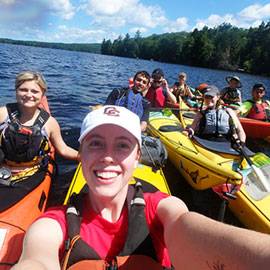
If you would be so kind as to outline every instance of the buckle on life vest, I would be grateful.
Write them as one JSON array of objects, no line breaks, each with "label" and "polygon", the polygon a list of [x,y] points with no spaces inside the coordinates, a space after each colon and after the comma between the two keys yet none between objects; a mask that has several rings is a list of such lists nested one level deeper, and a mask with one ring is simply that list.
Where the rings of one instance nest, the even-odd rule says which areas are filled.
[{"label": "buckle on life vest", "polygon": [[71,245],[71,239],[69,238],[65,240],[64,243],[65,251],[68,251]]},{"label": "buckle on life vest", "polygon": [[115,257],[111,262],[107,262],[106,260],[105,265],[105,270],[117,270],[118,268],[117,260]]},{"label": "buckle on life vest", "polygon": [[11,184],[11,170],[9,168],[3,167],[1,168],[0,169],[0,184],[7,185],[5,186],[10,186]]}]

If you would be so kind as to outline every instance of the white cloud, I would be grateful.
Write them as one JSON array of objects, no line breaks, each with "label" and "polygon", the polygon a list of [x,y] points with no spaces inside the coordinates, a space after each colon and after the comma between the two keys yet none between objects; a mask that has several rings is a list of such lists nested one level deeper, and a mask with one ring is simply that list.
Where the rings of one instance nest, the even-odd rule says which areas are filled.
[{"label": "white cloud", "polygon": [[210,15],[208,18],[204,19],[198,19],[194,28],[202,29],[205,26],[211,27],[209,28],[215,27],[223,23],[230,23],[231,25],[244,28],[255,27],[259,26],[263,20],[266,20],[270,18],[270,4],[263,5],[255,4],[247,7],[243,9],[243,10],[236,14],[226,14],[222,16],[215,14]]},{"label": "white cloud", "polygon": [[87,6],[87,10],[89,14],[97,16],[101,15],[102,16],[110,16],[118,14],[121,10],[125,10],[131,4],[136,4],[137,1],[135,0],[126,0],[128,1],[122,0],[90,0]]},{"label": "white cloud", "polygon": [[205,26],[207,26],[210,28],[216,27],[221,24],[224,23],[229,23],[233,25],[237,25],[238,22],[237,21],[232,14],[227,14],[223,16],[217,15],[218,14],[213,14],[208,17],[208,18],[204,20],[202,19],[198,19],[196,24],[194,28],[201,29]]},{"label": "white cloud", "polygon": [[0,7],[2,5],[6,5],[6,6],[14,4],[16,1],[17,0],[0,0]]},{"label": "white cloud", "polygon": [[0,0],[0,22],[6,24],[10,27],[17,25],[25,26],[42,25],[46,21],[50,14],[54,14],[64,19],[71,19],[75,13],[75,9],[69,0],[28,0],[27,4],[21,0]]},{"label": "white cloud", "polygon": [[185,17],[180,17],[173,21],[169,21],[165,27],[164,26],[164,31],[167,32],[178,32],[187,30],[189,26],[188,23],[188,19]]},{"label": "white cloud", "polygon": [[261,20],[265,19],[270,18],[270,3],[263,6],[258,4],[255,4],[247,7],[240,12],[239,11],[239,15],[243,20],[252,21],[257,20]]},{"label": "white cloud", "polygon": [[50,38],[48,39],[53,42],[53,41],[71,43],[73,42],[78,43],[85,43],[102,42],[103,39],[106,34],[104,30],[99,30],[83,29],[74,27],[72,28],[68,27],[65,25],[60,25],[58,28],[56,33],[46,37],[46,38]]},{"label": "white cloud", "polygon": [[49,0],[51,1],[47,1],[50,9],[53,13],[54,12],[64,19],[68,20],[72,18],[74,16],[75,12],[75,8],[71,3],[69,0]]},{"label": "white cloud", "polygon": [[138,0],[89,0],[87,5],[84,6],[85,10],[92,18],[94,23],[99,25],[103,25],[107,27],[118,27],[130,25],[135,25],[140,27],[153,28],[159,25],[165,24],[167,20],[162,9],[158,6],[147,6],[143,4]]}]

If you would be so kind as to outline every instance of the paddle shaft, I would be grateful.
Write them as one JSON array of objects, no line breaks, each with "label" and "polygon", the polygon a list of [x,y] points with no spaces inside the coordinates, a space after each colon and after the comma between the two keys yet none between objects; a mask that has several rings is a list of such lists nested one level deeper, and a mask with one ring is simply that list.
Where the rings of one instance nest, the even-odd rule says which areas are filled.
[{"label": "paddle shaft", "polygon": [[222,222],[224,221],[226,209],[228,204],[228,200],[224,199],[223,198],[220,206],[217,220]]},{"label": "paddle shaft", "polygon": [[179,99],[179,119],[181,123],[183,128],[185,129],[186,128],[186,124],[183,117],[182,113],[181,106],[183,102],[182,98],[180,97],[179,96],[180,101]]}]

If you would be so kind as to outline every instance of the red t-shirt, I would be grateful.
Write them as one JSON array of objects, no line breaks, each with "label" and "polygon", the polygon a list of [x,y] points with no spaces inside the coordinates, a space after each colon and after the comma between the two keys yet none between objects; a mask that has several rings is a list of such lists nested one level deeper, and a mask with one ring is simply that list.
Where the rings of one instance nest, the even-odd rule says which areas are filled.
[{"label": "red t-shirt", "polygon": [[[82,239],[92,247],[98,253],[101,258],[110,260],[120,253],[124,245],[126,237],[128,225],[128,212],[127,207],[124,208],[118,221],[114,223],[112,223],[104,219],[92,209],[89,203],[84,206],[80,232]],[[165,267],[170,267],[171,264],[167,248],[166,248],[163,235],[163,227],[159,219],[157,218],[156,213],[157,206],[160,201],[169,196],[166,194],[158,191],[154,193],[144,193],[145,203],[146,201],[145,213],[146,219],[155,250],[158,261]],[[65,214],[66,206],[61,206],[59,207],[54,207],[47,210],[40,218],[46,217],[51,218],[59,222],[62,230],[64,239],[67,239],[67,226]],[[60,257],[62,256],[64,241],[60,250]]]},{"label": "red t-shirt", "polygon": [[154,107],[164,107],[166,102],[166,98],[164,94],[163,89],[162,87],[156,88],[150,87],[147,92],[145,98],[151,102],[151,106]]}]

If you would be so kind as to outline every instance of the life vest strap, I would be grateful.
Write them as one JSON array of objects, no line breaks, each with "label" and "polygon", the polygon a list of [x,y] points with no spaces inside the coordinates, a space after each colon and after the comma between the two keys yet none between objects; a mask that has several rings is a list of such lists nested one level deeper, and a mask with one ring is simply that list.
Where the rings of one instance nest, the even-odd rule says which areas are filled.
[{"label": "life vest strap", "polygon": [[67,266],[71,251],[76,242],[82,237],[78,234],[79,235],[75,235],[70,241],[70,238],[69,238],[65,241],[65,245],[66,255],[64,258],[63,263],[61,268],[63,269],[67,269]]}]

